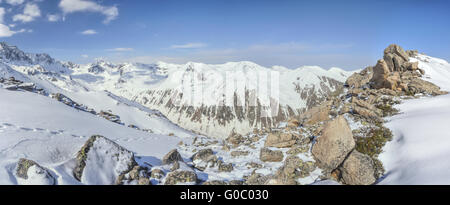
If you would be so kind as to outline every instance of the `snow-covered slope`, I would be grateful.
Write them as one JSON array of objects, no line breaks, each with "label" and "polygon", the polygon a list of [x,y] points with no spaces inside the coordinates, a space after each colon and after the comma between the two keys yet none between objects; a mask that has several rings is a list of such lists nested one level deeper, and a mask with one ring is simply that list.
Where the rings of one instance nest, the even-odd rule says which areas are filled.
[{"label": "snow-covered slope", "polygon": [[17,163],[20,158],[31,159],[51,170],[57,179],[58,184],[75,184],[79,183],[72,177],[71,169],[73,169],[75,155],[91,135],[99,134],[105,136],[148,160],[162,159],[163,155],[175,147],[181,139],[180,137],[148,133],[114,123],[86,112],[82,112],[48,97],[28,92],[8,91],[0,88],[0,107],[5,108],[0,110],[1,121],[0,126],[0,184],[17,184],[16,178],[12,176]]},{"label": "snow-covered slope", "polygon": [[322,101],[341,86],[345,80],[353,72],[347,72],[337,68],[333,68],[327,71],[319,67],[307,66],[292,70],[278,66],[271,68],[266,68],[251,62],[232,62],[216,65],[189,62],[183,65],[171,64],[160,62],[152,65],[124,63],[126,64],[115,65],[102,61],[84,66],[79,66],[71,76],[78,82],[84,83],[93,89],[103,89],[115,94],[137,102],[150,108],[159,110],[172,121],[184,128],[215,137],[226,137],[233,129],[237,132],[246,133],[250,131],[255,127],[269,127]]},{"label": "snow-covered slope", "polygon": [[[386,170],[386,176],[381,180],[380,184],[450,184],[450,174],[448,171],[450,168],[450,134],[449,130],[450,118],[450,94],[436,97],[426,97],[418,99],[408,100],[397,106],[401,113],[388,119],[386,126],[392,130],[395,138],[384,147],[384,151],[379,157],[383,164]],[[444,60],[423,55],[419,55],[410,61],[419,62],[419,68],[425,70],[425,75],[424,79],[433,83],[439,86],[446,91],[450,91],[450,64]]]}]

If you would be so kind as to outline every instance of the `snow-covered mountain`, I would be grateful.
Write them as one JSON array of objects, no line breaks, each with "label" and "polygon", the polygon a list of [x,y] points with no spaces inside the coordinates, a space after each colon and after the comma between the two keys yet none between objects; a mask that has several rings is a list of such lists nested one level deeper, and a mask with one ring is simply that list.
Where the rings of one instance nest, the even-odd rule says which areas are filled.
[{"label": "snow-covered mountain", "polygon": [[[284,122],[289,116],[293,116],[335,94],[352,73],[336,68],[326,70],[311,66],[292,70],[278,66],[266,68],[250,62],[234,62],[218,65],[191,63],[180,65],[164,63],[148,64],[127,63],[117,64],[101,61],[86,65],[58,61],[45,54],[30,54],[1,42],[0,55],[0,174],[0,184],[216,184],[257,184],[269,179],[267,183],[283,184],[292,183],[309,184],[320,181],[323,173],[311,151],[316,134],[316,127],[301,126],[299,121]],[[396,106],[402,113],[387,118],[386,126],[393,131],[394,139],[385,146],[379,158],[387,171],[377,184],[448,184],[450,177],[446,171],[450,165],[447,159],[450,144],[447,126],[450,113],[447,108],[450,103],[449,94],[436,97],[424,96],[413,96],[419,99],[398,98],[402,103]],[[412,63],[418,61],[418,68],[425,73],[421,78],[432,83],[446,91],[450,91],[450,64],[444,60],[418,54],[408,60]],[[232,131],[248,132],[255,127],[266,127],[276,125],[273,129],[259,129],[245,135],[233,134],[223,142],[210,137],[226,137]],[[273,176],[285,176],[282,174],[294,174],[298,181],[284,181]],[[350,130],[364,125],[350,120]],[[208,136],[201,136],[189,130],[204,133]],[[347,98],[346,94],[336,98]],[[227,90],[230,84],[236,86]]]},{"label": "snow-covered mountain", "polygon": [[306,66],[293,70],[278,66],[267,68],[251,62],[232,62],[216,65],[190,62],[182,65],[159,62],[154,64],[147,64],[127,63],[115,65],[104,61],[99,61],[95,63],[76,67],[71,77],[79,82],[83,82],[94,89],[102,89],[107,90],[115,94],[137,102],[152,109],[159,110],[172,121],[184,128],[213,137],[225,138],[233,130],[239,133],[248,133],[254,128],[271,127],[323,101],[334,92],[339,91],[347,77],[353,73],[337,68],[332,68],[328,71],[316,66]]}]

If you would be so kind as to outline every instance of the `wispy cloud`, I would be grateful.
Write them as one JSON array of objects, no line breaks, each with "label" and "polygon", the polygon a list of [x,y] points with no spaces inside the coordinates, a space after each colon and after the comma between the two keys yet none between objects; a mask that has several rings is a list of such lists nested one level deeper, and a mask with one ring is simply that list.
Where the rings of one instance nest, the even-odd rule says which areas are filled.
[{"label": "wispy cloud", "polygon": [[202,48],[207,46],[207,44],[203,43],[188,43],[184,44],[178,45],[173,45],[169,48],[178,49],[187,49]]},{"label": "wispy cloud", "polygon": [[93,35],[97,34],[97,31],[96,31],[92,29],[87,29],[89,30],[82,31],[81,34],[84,35]]},{"label": "wispy cloud", "polygon": [[134,51],[134,49],[132,48],[115,48],[111,49],[106,49],[106,51],[117,52],[125,52]]},{"label": "wispy cloud", "polygon": [[114,61],[128,61],[146,63],[153,63],[158,61],[162,61],[170,63],[185,63],[190,61],[217,64],[233,61],[252,61],[258,64],[269,67],[276,65],[280,65],[291,68],[297,68],[306,65],[317,65],[326,68],[337,66],[346,69],[358,69],[367,65],[372,59],[350,52],[354,44],[315,44],[296,42],[285,42],[287,43],[269,44],[255,44],[239,48],[207,49],[194,50],[186,53],[169,53],[158,55],[138,56],[127,58],[125,57]]},{"label": "wispy cloud", "polygon": [[15,5],[13,6],[18,5],[19,5],[23,3],[24,3],[25,0],[6,0],[6,4],[7,3],[11,5]]},{"label": "wispy cloud", "polygon": [[103,14],[103,15],[107,18],[102,22],[106,24],[113,20],[117,18],[119,14],[119,9],[115,6],[104,6],[92,1],[88,0],[62,0],[59,4],[59,6],[65,15],[67,14],[79,12],[94,12]]}]

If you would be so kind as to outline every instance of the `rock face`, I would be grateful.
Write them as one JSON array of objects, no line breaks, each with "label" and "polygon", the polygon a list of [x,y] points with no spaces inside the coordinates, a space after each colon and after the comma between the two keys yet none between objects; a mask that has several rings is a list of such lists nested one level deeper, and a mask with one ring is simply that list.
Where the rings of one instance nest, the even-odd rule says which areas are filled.
[{"label": "rock face", "polygon": [[55,185],[56,181],[54,177],[50,174],[48,170],[44,168],[35,162],[31,160],[25,159],[21,158],[23,159],[20,159],[17,165],[16,172],[16,176],[18,177],[18,181],[19,185]]},{"label": "rock face", "polygon": [[168,164],[169,164],[179,161],[183,161],[183,160],[180,154],[177,150],[178,149],[175,149],[173,150],[168,153],[163,157],[162,162],[163,165]]},{"label": "rock face", "polygon": [[[225,77],[235,77],[240,80],[236,82],[251,82],[258,77],[257,72],[271,70],[249,62],[239,62],[212,66],[203,64],[191,63],[184,65],[154,65],[154,70],[163,73],[157,78],[164,79],[155,84],[168,85],[166,86],[149,86],[147,90],[137,94],[132,92],[132,100],[150,108],[161,111],[170,120],[184,128],[195,131],[201,134],[222,139],[226,138],[234,127],[239,134],[246,134],[256,128],[273,127],[281,122],[285,121],[309,108],[321,103],[336,90],[342,88],[344,80],[351,73],[334,69],[328,72],[314,68],[292,70],[286,69],[273,71],[279,73],[280,81],[289,86],[283,92],[288,93],[279,99],[269,96],[261,96],[253,86],[246,86],[231,93],[225,93]],[[202,95],[204,100],[197,105],[193,103],[191,91],[204,93]],[[236,73],[227,76],[226,72]],[[297,99],[295,104],[291,99]],[[181,83],[199,81],[194,83]],[[271,101],[266,103],[266,98]],[[124,88],[128,83],[124,83]],[[203,88],[200,92],[198,88]],[[130,93],[126,89],[124,92]]]},{"label": "rock face", "polygon": [[355,147],[355,142],[350,128],[347,122],[343,116],[340,116],[325,125],[324,129],[322,132],[322,136],[318,137],[317,141],[314,145],[312,149],[312,153],[315,158],[318,162],[320,167],[330,170],[336,169],[342,162],[346,157]]},{"label": "rock face", "polygon": [[260,152],[260,157],[261,161],[268,162],[279,162],[283,160],[284,156],[282,152],[283,151],[276,150],[278,151],[273,151],[267,148],[262,148]]},{"label": "rock face", "polygon": [[134,159],[134,154],[112,141],[102,136],[94,135],[88,140],[78,153],[76,159],[76,166],[73,172],[74,177],[79,181],[85,184],[100,185],[111,185],[116,183],[119,176],[132,170],[137,164]]},{"label": "rock face", "polygon": [[355,150],[348,157],[344,162],[341,168],[342,176],[345,183],[351,185],[369,185],[375,183],[376,179],[374,175],[375,171],[374,164],[373,160],[368,156],[361,153]]},{"label": "rock face", "polygon": [[282,148],[289,147],[293,146],[296,142],[296,139],[294,135],[290,133],[281,133],[277,132],[279,133],[269,133],[268,135],[264,146],[267,147],[273,147]]},{"label": "rock face", "polygon": [[189,185],[195,184],[197,180],[197,176],[195,172],[191,171],[184,170],[180,170],[180,171],[169,172],[165,180],[165,185],[170,185],[187,184],[191,184]]}]

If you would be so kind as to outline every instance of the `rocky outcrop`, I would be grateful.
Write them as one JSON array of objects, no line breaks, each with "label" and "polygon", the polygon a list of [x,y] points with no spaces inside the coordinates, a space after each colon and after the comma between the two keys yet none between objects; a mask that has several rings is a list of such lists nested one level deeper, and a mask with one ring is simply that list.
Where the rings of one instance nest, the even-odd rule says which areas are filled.
[{"label": "rocky outcrop", "polygon": [[346,120],[343,116],[340,116],[335,119],[327,123],[325,126],[321,136],[318,138],[312,149],[312,153],[315,158],[318,162],[320,167],[322,167],[328,170],[333,170],[337,168],[354,148],[355,144],[351,130]]},{"label": "rocky outcrop", "polygon": [[[444,94],[447,92],[442,92],[438,86],[420,79],[424,72],[419,66],[418,62],[409,62],[409,57],[417,56],[417,51],[405,51],[398,45],[393,44],[385,49],[383,59],[379,60],[373,70],[373,76],[369,83],[373,89],[380,89],[384,88],[392,90],[396,92],[402,92],[408,95],[413,95],[419,93],[431,95],[439,95]],[[356,87],[361,87],[365,84],[360,85]]]},{"label": "rocky outcrop", "polygon": [[94,135],[87,141],[77,154],[76,159],[76,165],[73,171],[74,177],[79,181],[85,184],[104,185],[109,185],[116,184],[120,175],[130,172],[137,164],[134,158],[134,154],[112,141],[102,136]]},{"label": "rocky outcrop", "polygon": [[191,184],[196,184],[197,180],[197,175],[194,171],[180,170],[179,171],[175,171],[168,173],[166,178],[165,179],[165,185],[178,185],[182,184],[184,185],[188,184],[193,185]]},{"label": "rocky outcrop", "polygon": [[260,151],[260,160],[264,162],[279,162],[283,160],[284,156],[282,152],[282,151],[277,150],[275,151],[272,150],[267,148],[262,148]]},{"label": "rocky outcrop", "polygon": [[50,173],[47,169],[41,166],[35,162],[34,161],[22,158],[19,161],[16,168],[16,173],[15,173],[18,178],[17,182],[21,185],[54,185],[56,184],[56,180]]},{"label": "rocky outcrop", "polygon": [[346,87],[355,88],[359,88],[368,83],[369,83],[373,76],[373,66],[372,68],[371,66],[366,68],[360,72],[357,72],[352,75],[347,79],[345,83]]},{"label": "rocky outcrop", "polygon": [[148,169],[140,166],[134,166],[133,169],[126,173],[121,174],[121,175],[117,178],[116,185],[129,185],[127,184],[136,185],[150,185],[150,178],[149,174]]},{"label": "rocky outcrop", "polygon": [[178,149],[173,149],[175,150],[172,150],[163,157],[162,162],[163,165],[169,164],[179,161],[183,161],[183,160],[180,154],[177,150]]},{"label": "rocky outcrop", "polygon": [[375,183],[376,179],[374,175],[375,171],[374,164],[373,160],[368,156],[361,153],[355,150],[348,157],[344,162],[341,168],[342,176],[343,180],[346,184],[353,185],[369,185]]}]

